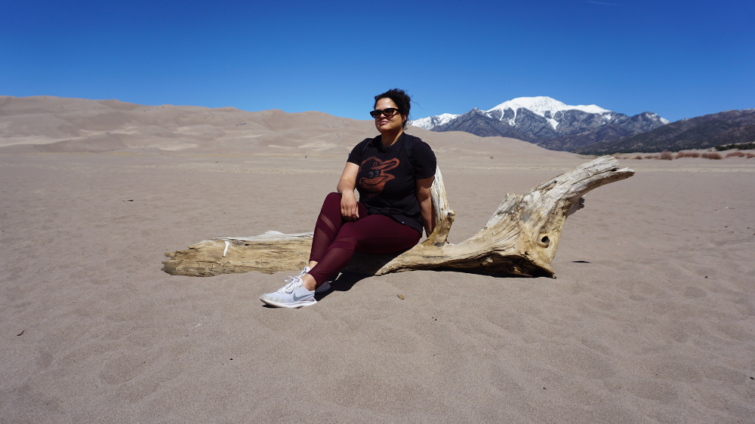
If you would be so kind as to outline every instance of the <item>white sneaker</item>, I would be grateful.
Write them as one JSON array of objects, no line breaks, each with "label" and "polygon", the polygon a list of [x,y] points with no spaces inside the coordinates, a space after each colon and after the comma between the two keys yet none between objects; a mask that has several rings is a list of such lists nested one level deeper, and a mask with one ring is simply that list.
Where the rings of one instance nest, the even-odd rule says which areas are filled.
[{"label": "white sneaker", "polygon": [[303,283],[300,277],[292,277],[288,284],[275,292],[262,295],[260,299],[263,302],[271,306],[289,308],[296,308],[314,305],[317,301],[314,296],[316,291],[310,291],[303,287]]}]

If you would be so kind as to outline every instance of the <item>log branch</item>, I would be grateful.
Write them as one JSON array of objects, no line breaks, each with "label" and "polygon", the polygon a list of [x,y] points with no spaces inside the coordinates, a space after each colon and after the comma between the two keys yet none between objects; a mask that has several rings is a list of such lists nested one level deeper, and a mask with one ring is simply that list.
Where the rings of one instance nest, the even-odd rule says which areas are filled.
[{"label": "log branch", "polygon": [[[458,244],[448,244],[447,239],[456,214],[449,208],[441,173],[438,168],[431,191],[436,220],[434,231],[425,241],[403,253],[391,255],[357,254],[345,271],[374,275],[422,269],[454,269],[474,272],[506,274],[521,276],[556,276],[550,265],[555,255],[566,218],[584,206],[584,195],[595,188],[631,177],[635,172],[627,168],[618,169],[618,160],[609,156],[604,156],[582,165],[534,188],[524,195],[507,194],[484,228],[468,239]],[[164,263],[164,271],[177,275],[206,276],[255,270],[268,273],[286,270],[299,270],[306,265],[312,240],[312,233],[285,234],[270,231],[260,236],[219,238],[198,243],[185,250],[166,254],[170,259]]]}]

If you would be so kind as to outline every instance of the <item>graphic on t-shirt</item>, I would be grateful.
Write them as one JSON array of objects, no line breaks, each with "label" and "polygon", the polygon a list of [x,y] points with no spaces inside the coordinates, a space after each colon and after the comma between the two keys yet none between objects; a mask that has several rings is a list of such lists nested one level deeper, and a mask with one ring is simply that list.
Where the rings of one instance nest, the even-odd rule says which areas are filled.
[{"label": "graphic on t-shirt", "polygon": [[367,176],[360,179],[359,184],[362,190],[369,198],[380,194],[383,190],[386,183],[396,177],[386,172],[399,166],[400,162],[398,158],[391,159],[385,162],[375,157],[370,157],[362,162],[360,166],[360,172],[365,169]]}]

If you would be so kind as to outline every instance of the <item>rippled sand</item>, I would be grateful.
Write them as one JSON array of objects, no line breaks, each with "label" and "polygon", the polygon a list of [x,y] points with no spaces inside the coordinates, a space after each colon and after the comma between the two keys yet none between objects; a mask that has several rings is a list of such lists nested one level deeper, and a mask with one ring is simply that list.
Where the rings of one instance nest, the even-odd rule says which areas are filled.
[{"label": "rippled sand", "polygon": [[[0,357],[0,422],[544,422],[693,422],[746,423],[755,417],[755,212],[754,159],[651,161],[621,161],[638,172],[633,178],[597,189],[587,196],[586,208],[568,219],[554,264],[558,279],[497,278],[466,273],[422,271],[367,278],[343,274],[316,306],[295,310],[266,309],[258,299],[260,294],[278,289],[287,273],[269,275],[254,273],[202,278],[171,276],[160,271],[163,254],[211,237],[253,235],[272,230],[290,233],[311,231],[323,196],[334,189],[352,139],[331,149],[220,146],[166,151],[133,147],[95,153],[41,151],[31,144],[0,150]],[[437,149],[451,206],[458,215],[449,239],[460,242],[482,227],[507,192],[520,193],[587,160],[571,154],[545,151],[517,140],[466,138],[454,146],[454,135],[415,131]]]}]

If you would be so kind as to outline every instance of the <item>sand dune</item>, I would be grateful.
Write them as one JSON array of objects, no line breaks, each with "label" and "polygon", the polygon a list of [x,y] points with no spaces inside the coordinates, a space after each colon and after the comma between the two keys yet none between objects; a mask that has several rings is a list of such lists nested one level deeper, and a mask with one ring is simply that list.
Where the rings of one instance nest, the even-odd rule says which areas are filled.
[{"label": "sand dune", "polygon": [[[144,106],[112,100],[101,101],[40,96],[23,98],[0,96],[0,149],[9,152],[35,151],[52,152],[96,152],[151,148],[168,151],[196,150],[210,152],[265,152],[271,150],[298,155],[319,154],[342,155],[350,150],[357,141],[377,134],[372,122],[341,118],[318,112],[288,113],[278,110],[247,112],[230,107],[212,109],[192,106]],[[502,154],[549,155],[547,151],[522,141],[497,137],[483,139],[464,132],[436,133],[410,126],[409,131],[429,142],[440,152],[471,152],[477,154],[489,154],[491,145],[498,146],[492,150]]]},{"label": "sand dune", "polygon": [[[323,196],[334,189],[349,147],[374,132],[367,121],[353,121],[320,113],[244,112],[229,108],[147,107],[112,101],[0,97],[0,256],[0,422],[291,422],[748,423],[755,417],[755,189],[752,183],[755,160],[622,161],[637,171],[636,176],[589,193],[585,209],[568,218],[553,266],[559,279],[500,278],[457,272],[413,272],[377,277],[342,275],[316,305],[298,311],[263,308],[258,295],[279,288],[288,273],[226,275],[210,278],[175,277],[161,272],[162,254],[211,237],[311,231]],[[458,133],[432,133],[411,129],[437,150],[450,202],[457,215],[449,240],[460,242],[482,227],[507,192],[520,193],[586,160],[569,153],[547,151],[517,140],[480,138]]]}]

